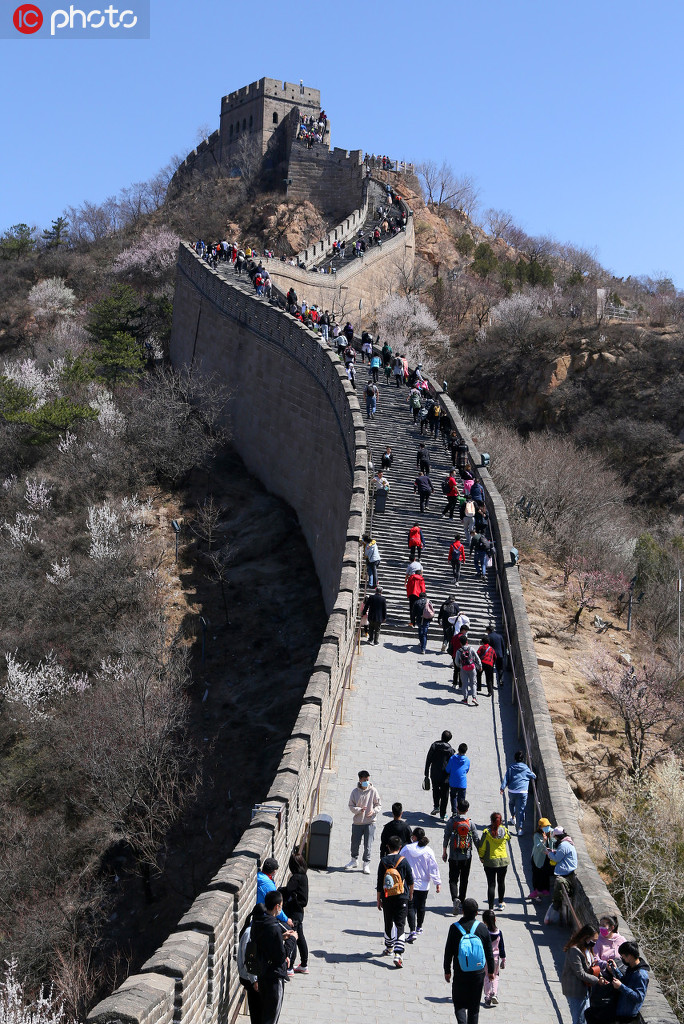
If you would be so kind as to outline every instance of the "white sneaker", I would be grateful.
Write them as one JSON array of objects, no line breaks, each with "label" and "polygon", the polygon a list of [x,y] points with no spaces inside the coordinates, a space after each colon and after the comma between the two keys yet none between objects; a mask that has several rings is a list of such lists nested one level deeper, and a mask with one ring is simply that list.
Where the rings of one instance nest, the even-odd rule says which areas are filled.
[{"label": "white sneaker", "polygon": [[370,867],[369,863],[365,862],[364,863],[363,868],[363,872],[366,876],[370,874]]},{"label": "white sneaker", "polygon": [[497,996],[492,994],[491,999],[491,1005],[498,1005],[499,1001]]},{"label": "white sneaker", "polygon": [[358,859],[352,858],[345,866],[345,871],[349,871],[358,868]]}]

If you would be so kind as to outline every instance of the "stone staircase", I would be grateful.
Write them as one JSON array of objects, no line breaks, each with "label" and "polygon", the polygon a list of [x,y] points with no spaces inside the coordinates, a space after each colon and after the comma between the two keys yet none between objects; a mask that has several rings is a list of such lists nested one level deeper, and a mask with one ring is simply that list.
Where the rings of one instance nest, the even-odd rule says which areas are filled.
[{"label": "stone staircase", "polygon": [[[388,198],[383,186],[372,178],[367,181],[368,195],[368,212],[365,220],[360,228],[365,239],[369,236],[380,223],[376,216],[376,211],[379,204],[386,204]],[[312,266],[318,267],[323,266],[328,273],[333,270],[338,271],[343,267],[350,265],[351,261],[358,258],[351,255],[353,251],[357,235],[348,240],[346,247],[347,256],[338,256],[332,257],[327,253],[316,260]],[[399,211],[399,207],[394,206],[392,212],[395,216]],[[386,240],[391,236],[384,236]]]},{"label": "stone staircase", "polygon": [[[417,630],[410,624],[404,579],[407,566],[410,560],[407,543],[408,530],[418,520],[426,543],[422,559],[427,594],[437,611],[447,596],[453,593],[461,609],[471,619],[470,637],[477,647],[486,626],[491,622],[500,624],[501,604],[493,580],[485,582],[476,576],[473,560],[467,550],[458,585],[454,583],[451,567],[447,560],[449,547],[456,531],[464,538],[457,507],[453,521],[440,515],[447,503],[440,486],[452,465],[450,453],[441,440],[433,441],[427,435],[421,438],[419,426],[414,426],[407,400],[408,388],[385,383],[381,372],[379,385],[380,396],[375,419],[366,421],[370,456],[375,467],[379,469],[384,448],[390,444],[394,458],[393,466],[387,474],[390,487],[385,513],[373,513],[372,532],[378,544],[382,559],[378,580],[387,599],[388,617],[383,633],[417,637]],[[416,454],[421,440],[426,442],[431,461],[431,477],[435,489],[426,512],[420,516],[418,495],[413,493],[413,484],[417,475]],[[357,391],[365,419],[365,398],[363,393],[368,377],[367,365],[357,363]],[[436,622],[430,627],[430,636],[434,641],[442,633]]]}]

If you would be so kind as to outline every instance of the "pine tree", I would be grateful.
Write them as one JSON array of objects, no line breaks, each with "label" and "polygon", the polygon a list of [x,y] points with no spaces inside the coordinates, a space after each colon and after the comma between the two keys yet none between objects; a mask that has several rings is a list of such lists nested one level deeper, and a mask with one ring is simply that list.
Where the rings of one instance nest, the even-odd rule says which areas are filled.
[{"label": "pine tree", "polygon": [[50,228],[45,229],[42,234],[42,238],[46,249],[58,249],[60,245],[67,246],[69,238],[69,225],[67,219],[60,215],[58,218],[53,220]]}]

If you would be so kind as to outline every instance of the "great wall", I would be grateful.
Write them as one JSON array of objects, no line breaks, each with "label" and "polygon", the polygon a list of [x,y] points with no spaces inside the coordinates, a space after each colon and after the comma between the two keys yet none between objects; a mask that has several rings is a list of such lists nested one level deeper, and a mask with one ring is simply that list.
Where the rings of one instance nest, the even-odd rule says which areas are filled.
[{"label": "great wall", "polygon": [[[178,257],[171,354],[174,366],[189,365],[225,375],[231,386],[233,442],[250,471],[296,510],[319,576],[329,622],[291,735],[264,803],[221,868],[153,957],[89,1014],[91,1024],[119,1021],[135,1024],[233,1024],[245,1001],[236,966],[238,936],[255,902],[257,864],[272,855],[285,867],[292,847],[303,844],[313,817],[325,807],[326,770],[334,758],[336,731],[352,681],[359,647],[359,607],[365,584],[361,539],[369,517],[369,443],[357,396],[336,354],[322,339],[280,308],[276,295],[270,304],[202,261],[188,245],[182,245]],[[541,680],[517,567],[510,554],[514,545],[505,506],[453,400],[434,381],[429,384],[465,444],[484,490],[496,547],[495,579],[509,641],[519,729],[538,773],[537,798],[544,815],[565,825],[575,840],[580,858],[574,908],[580,921],[594,921],[609,908],[618,911],[583,843],[577,805],[564,773]],[[327,305],[346,283],[356,304],[363,298],[369,311],[392,288],[398,260],[413,258],[413,226],[409,216],[406,231],[335,275],[315,275],[306,269],[273,264],[269,269],[277,286],[305,288],[307,299]],[[220,132],[190,158],[184,174],[203,167],[209,150],[217,157],[227,125],[237,107],[264,95],[266,115],[272,114],[266,79],[223,100]],[[652,980],[644,1015],[647,1022],[676,1021],[657,983]],[[368,186],[359,178],[354,210],[336,229],[353,235],[368,213]],[[321,250],[299,254],[307,267],[322,259],[336,235],[334,231],[320,242]],[[279,92],[300,89],[285,82]],[[630,935],[622,920],[620,932]]]}]

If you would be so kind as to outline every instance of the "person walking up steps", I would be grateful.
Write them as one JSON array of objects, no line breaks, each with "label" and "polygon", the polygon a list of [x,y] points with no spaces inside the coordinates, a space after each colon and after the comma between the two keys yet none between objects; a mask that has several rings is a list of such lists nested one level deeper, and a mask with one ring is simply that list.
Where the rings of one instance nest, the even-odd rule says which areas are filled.
[{"label": "person walking up steps", "polygon": [[406,939],[406,943],[413,943],[418,936],[422,934],[426,903],[431,882],[435,883],[437,894],[441,889],[441,878],[437,861],[424,831],[421,827],[416,827],[412,832],[410,844],[405,845],[400,852],[406,859],[411,869],[414,880],[413,895],[409,901],[407,913],[410,932]]},{"label": "person walking up steps", "polygon": [[408,533],[408,544],[411,560],[415,561],[421,558],[424,547],[424,540],[422,532],[418,522],[414,522]]},{"label": "person walking up steps", "polygon": [[379,389],[372,379],[369,379],[365,387],[364,392],[366,401],[367,419],[374,419],[377,409],[379,397]]},{"label": "person walking up steps", "polygon": [[422,514],[427,510],[430,496],[434,492],[434,488],[428,473],[422,473],[414,480],[414,493],[418,493],[420,504],[420,513]]},{"label": "person walking up steps", "polygon": [[479,855],[482,862],[487,880],[487,894],[488,906],[490,910],[494,909],[495,891],[496,886],[498,893],[498,899],[495,910],[500,911],[505,910],[505,880],[509,861],[508,844],[510,840],[510,835],[508,829],[502,825],[502,817],[500,813],[494,811],[490,817],[490,824],[484,831],[478,842]]},{"label": "person walking up steps", "polygon": [[471,763],[467,756],[468,746],[465,742],[458,745],[458,752],[452,755],[446,765],[446,769],[449,779],[451,806],[452,814],[456,812],[457,806],[457,801],[466,799],[467,777]]},{"label": "person walking up steps", "polygon": [[433,808],[431,812],[433,816],[440,815],[440,820],[444,821],[449,794],[449,779],[446,769],[446,765],[455,752],[450,743],[453,734],[448,730],[444,730],[440,740],[432,743],[427,754],[424,773],[425,779],[429,779],[431,783],[433,796]]},{"label": "person walking up steps", "polygon": [[376,540],[369,537],[364,552],[366,561],[368,586],[374,589],[378,584],[378,573],[381,557]]},{"label": "person walking up steps", "polygon": [[456,585],[458,585],[461,571],[461,567],[465,562],[465,549],[463,544],[460,540],[459,535],[457,532],[449,549],[448,560],[451,565],[453,577]]},{"label": "person walking up steps", "polygon": [[381,807],[380,795],[370,781],[370,772],[363,770],[358,773],[358,784],[351,793],[348,806],[353,815],[353,819],[351,835],[351,858],[344,870],[352,870],[358,867],[358,858],[362,837],[364,842],[363,865],[363,874],[370,874],[371,849],[375,832],[375,822]]},{"label": "person walking up steps", "polygon": [[416,571],[407,577],[406,582],[406,590],[409,603],[409,612],[411,624],[413,625],[413,608],[415,603],[418,598],[425,594],[425,582],[421,571]]},{"label": "person walking up steps", "polygon": [[453,520],[454,513],[458,499],[458,486],[455,476],[455,472],[452,468],[446,481],[446,488],[445,492],[447,499],[447,504],[440,515],[444,517],[448,514],[449,518]]},{"label": "person walking up steps", "polygon": [[368,614],[368,640],[369,644],[378,645],[380,632],[382,624],[386,621],[387,613],[386,601],[383,595],[382,587],[377,586],[374,593],[366,597],[362,610],[362,617]]},{"label": "person walking up steps", "polygon": [[477,847],[479,836],[475,825],[467,816],[470,804],[466,799],[460,799],[457,804],[457,809],[448,820],[444,830],[442,860],[448,862],[450,895],[452,900],[454,917],[462,912],[462,906],[465,901],[472,862],[473,847]]},{"label": "person walking up steps", "polygon": [[503,935],[497,924],[494,912],[490,910],[485,910],[482,915],[482,920],[488,929],[490,936],[495,964],[494,977],[486,976],[484,984],[484,1005],[488,1007],[494,1005],[498,1005],[498,987],[500,970],[505,970],[506,956]]},{"label": "person walking up steps", "polygon": [[409,900],[413,898],[414,880],[412,871],[407,859],[400,854],[402,843],[398,836],[392,836],[389,841],[389,853],[381,859],[378,869],[377,882],[377,908],[383,912],[384,924],[384,946],[383,955],[394,955],[394,963],[397,968],[402,968],[405,943],[405,930]]},{"label": "person walking up steps", "polygon": [[450,642],[454,634],[454,629],[453,625],[449,620],[456,617],[460,610],[453,594],[450,594],[441,606],[438,615],[438,623],[442,626],[443,632],[443,637],[441,653],[444,653],[449,647]]},{"label": "person walking up steps", "polygon": [[489,931],[483,923],[477,922],[478,904],[474,899],[466,899],[463,908],[463,916],[459,922],[454,922],[449,929],[444,954],[444,976],[447,983],[451,982],[453,965],[452,1000],[458,1024],[478,1024],[481,997],[486,973],[493,979],[495,964]]},{"label": "person walking up steps", "polygon": [[417,596],[411,609],[411,623],[418,628],[419,645],[420,653],[425,654],[426,652],[428,632],[430,623],[434,617],[434,607],[424,591],[423,593]]},{"label": "person walking up steps", "polygon": [[482,667],[477,673],[477,693],[481,693],[482,673],[484,672],[488,696],[493,696],[494,665],[496,658],[496,653],[492,647],[488,644],[486,636],[483,636],[480,647],[477,650],[477,654],[480,659]]},{"label": "person walking up steps", "polygon": [[421,474],[429,475],[430,471],[430,460],[429,453],[426,448],[425,443],[421,442],[416,455],[416,464]]}]

